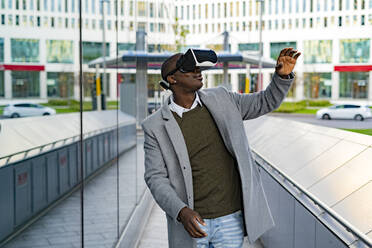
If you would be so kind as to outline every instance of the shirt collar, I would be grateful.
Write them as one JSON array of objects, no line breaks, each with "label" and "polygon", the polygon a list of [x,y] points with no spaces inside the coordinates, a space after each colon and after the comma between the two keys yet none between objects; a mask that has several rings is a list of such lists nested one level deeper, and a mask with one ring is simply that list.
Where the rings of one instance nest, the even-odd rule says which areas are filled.
[{"label": "shirt collar", "polygon": [[170,100],[169,106],[171,111],[176,112],[177,115],[181,118],[182,118],[182,114],[185,112],[187,112],[195,108],[198,104],[201,106],[202,106],[202,103],[197,92],[195,92],[195,98],[193,103],[190,109],[185,108],[175,103],[173,98],[173,94],[171,95]]}]

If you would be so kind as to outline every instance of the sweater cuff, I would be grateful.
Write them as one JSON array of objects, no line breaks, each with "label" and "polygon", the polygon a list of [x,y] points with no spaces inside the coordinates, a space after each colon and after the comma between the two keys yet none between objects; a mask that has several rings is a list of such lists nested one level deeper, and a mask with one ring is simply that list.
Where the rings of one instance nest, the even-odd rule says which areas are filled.
[{"label": "sweater cuff", "polygon": [[287,76],[290,78],[286,79],[283,79],[276,71],[273,76],[273,78],[277,79],[274,81],[276,81],[282,84],[289,84],[289,86],[292,82],[295,76],[294,72],[292,72]]}]

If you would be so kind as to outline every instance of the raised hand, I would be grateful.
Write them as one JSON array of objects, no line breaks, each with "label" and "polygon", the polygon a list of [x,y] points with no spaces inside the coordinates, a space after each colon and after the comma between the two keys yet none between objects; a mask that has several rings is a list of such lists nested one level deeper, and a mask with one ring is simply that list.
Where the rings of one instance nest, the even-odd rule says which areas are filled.
[{"label": "raised hand", "polygon": [[201,238],[207,236],[207,235],[200,227],[198,223],[198,222],[205,226],[206,224],[198,213],[187,207],[185,207],[180,211],[179,216],[179,218],[181,221],[185,229],[190,235],[191,237],[196,238]]},{"label": "raised hand", "polygon": [[296,63],[297,59],[301,54],[300,52],[297,52],[297,50],[293,50],[293,48],[289,47],[290,48],[285,48],[282,50],[281,51],[279,56],[277,60],[277,63],[275,69],[277,73],[281,76],[286,76],[290,74],[293,70]]}]

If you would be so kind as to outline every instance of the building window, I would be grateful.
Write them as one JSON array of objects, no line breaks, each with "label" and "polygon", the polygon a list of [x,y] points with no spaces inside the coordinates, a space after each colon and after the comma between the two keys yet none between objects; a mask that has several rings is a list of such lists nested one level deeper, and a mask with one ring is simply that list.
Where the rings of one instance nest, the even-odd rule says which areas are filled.
[{"label": "building window", "polygon": [[322,98],[331,98],[332,86],[332,77],[331,73],[304,73],[305,96],[307,98],[315,99]]},{"label": "building window", "polygon": [[40,73],[39,72],[29,71],[13,71],[11,72],[12,82],[12,96],[15,98],[37,97],[41,96],[40,95],[40,79]]},{"label": "building window", "polygon": [[[146,3],[143,1],[139,1],[137,2],[138,16],[142,16],[142,17],[146,16]],[[183,18],[183,9],[182,11],[182,20]]]},{"label": "building window", "polygon": [[238,50],[241,51],[259,51],[259,43],[242,43],[238,44]]},{"label": "building window", "polygon": [[331,0],[331,10],[334,11],[335,9],[335,0]]},{"label": "building window", "polygon": [[0,38],[0,62],[4,62],[4,38]]},{"label": "building window", "polygon": [[135,45],[136,47],[135,43],[118,43],[118,50],[119,52],[128,51],[135,51],[136,48]]},{"label": "building window", "polygon": [[309,21],[309,27],[312,28],[313,28],[313,18],[310,18]]},{"label": "building window", "polygon": [[188,4],[187,9],[187,20],[190,20],[190,7]]},{"label": "building window", "polygon": [[350,10],[350,0],[345,0],[346,2],[346,7],[345,5],[346,10]]},{"label": "building window", "polygon": [[[82,47],[83,45],[83,63],[87,63],[99,57],[102,57],[102,43],[98,42],[83,42]],[[106,43],[106,56],[109,56],[110,48],[110,44],[108,43]]]},{"label": "building window", "polygon": [[281,50],[286,47],[291,47],[295,49],[296,49],[296,42],[272,42],[274,43],[270,43],[270,57],[275,60],[277,60],[277,58],[279,55]]},{"label": "building window", "polygon": [[208,16],[208,4],[205,4],[205,17],[207,20]]},{"label": "building window", "polygon": [[344,40],[340,40],[340,62],[343,63],[368,63],[370,58],[370,52],[369,54],[370,46],[370,39],[342,39]]},{"label": "building window", "polygon": [[327,17],[324,17],[324,26],[326,29],[327,25]]},{"label": "building window", "polygon": [[11,39],[11,54],[12,62],[39,62],[39,40],[33,39]]},{"label": "building window", "polygon": [[327,63],[331,63],[332,61],[332,40],[307,40],[309,41],[304,41],[304,46],[303,50],[304,58],[304,64],[310,64]]},{"label": "building window", "polygon": [[[96,9],[95,0],[91,0],[91,6],[92,14],[95,14]],[[66,8],[67,6],[67,0],[65,0],[66,2]]]},{"label": "building window", "polygon": [[307,12],[306,11],[306,1],[308,0],[303,0],[303,13]]},{"label": "building window", "polygon": [[73,41],[61,40],[47,40],[46,42],[47,58],[47,62],[50,63],[63,63],[72,64],[73,62],[74,56]]},{"label": "building window", "polygon": [[236,15],[239,16],[240,16],[240,13],[239,2],[236,2]]},{"label": "building window", "polygon": [[368,97],[369,72],[340,72],[339,89],[339,97],[344,98],[363,99],[367,99]]},{"label": "building window", "polygon": [[[242,9],[243,13],[243,16],[246,16],[246,3],[245,0],[242,4],[242,5],[243,11]],[[271,5],[270,8],[271,10]],[[270,1],[271,3],[271,0]],[[271,12],[270,13],[271,15]]]},{"label": "building window", "polygon": [[150,17],[154,17],[155,10],[154,3],[150,3],[149,8],[150,13]]},{"label": "building window", "polygon": [[224,6],[224,16],[226,19],[227,15],[227,4],[225,1]]},{"label": "building window", "polygon": [[361,25],[364,26],[365,24],[365,15],[362,15],[361,18]]},{"label": "building window", "polygon": [[354,10],[357,10],[358,6],[358,1],[356,0],[354,0]]},{"label": "building window", "polygon": [[68,98],[73,97],[74,93],[74,74],[71,72],[48,72],[47,75],[47,96],[51,98],[55,97],[58,98]]},{"label": "building window", "polygon": [[340,15],[338,18],[338,26],[341,27],[342,25],[342,18]]},{"label": "building window", "polygon": [[199,4],[198,7],[198,18],[201,19],[201,4]]}]

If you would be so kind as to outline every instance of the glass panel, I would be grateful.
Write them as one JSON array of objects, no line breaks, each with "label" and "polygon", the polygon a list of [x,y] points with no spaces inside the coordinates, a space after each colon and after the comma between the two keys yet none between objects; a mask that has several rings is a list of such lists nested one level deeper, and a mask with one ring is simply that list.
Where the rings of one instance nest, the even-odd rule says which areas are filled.
[{"label": "glass panel", "polygon": [[331,63],[332,61],[332,40],[307,40],[309,41],[304,41],[304,48],[303,52],[304,56],[304,63],[306,64],[321,63]]},{"label": "glass panel", "polygon": [[39,40],[33,39],[13,39],[12,37],[11,42],[11,54],[12,62],[38,62],[40,61],[39,54]]},{"label": "glass panel", "polygon": [[372,180],[372,166],[370,166],[370,161],[372,161],[372,148],[368,148],[341,167],[336,170],[325,178],[309,188],[310,192],[320,199],[329,206],[332,206],[351,194],[355,191],[359,189],[368,182]]},{"label": "glass panel", "polygon": [[40,72],[26,71],[13,71],[11,72],[12,80],[12,96],[16,98],[35,97],[40,97]]},{"label": "glass panel", "polygon": [[340,76],[339,96],[345,98],[347,98],[366,99],[368,95],[369,73],[367,72],[339,72]]},{"label": "glass panel", "polygon": [[369,52],[370,48],[370,39],[346,39],[344,40],[340,40],[340,62],[343,63],[367,63],[369,62],[370,54]]},{"label": "glass panel", "polygon": [[305,93],[305,97],[310,98],[329,98],[331,97],[332,87],[332,74],[330,73],[304,73]]},{"label": "glass panel", "polygon": [[321,180],[348,161],[361,152],[366,148],[365,146],[347,141],[342,140],[326,152],[321,155],[309,163],[293,175],[293,179],[301,183],[303,187],[307,188]]},{"label": "glass panel", "polygon": [[74,55],[74,50],[73,41],[61,40],[47,40],[46,42],[47,56],[47,62],[50,63],[73,63]]},{"label": "glass panel", "polygon": [[259,43],[240,43],[242,44],[238,44],[238,50],[241,51],[259,51]]}]

